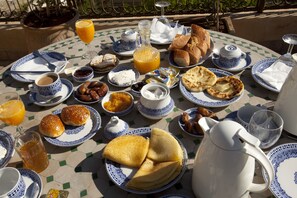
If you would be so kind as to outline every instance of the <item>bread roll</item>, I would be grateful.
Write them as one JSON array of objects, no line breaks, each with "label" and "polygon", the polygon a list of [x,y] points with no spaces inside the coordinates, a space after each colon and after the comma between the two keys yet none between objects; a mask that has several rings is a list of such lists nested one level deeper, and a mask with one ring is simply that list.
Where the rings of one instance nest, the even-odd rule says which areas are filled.
[{"label": "bread roll", "polygon": [[85,106],[79,105],[70,105],[72,106],[65,107],[62,109],[61,114],[61,118],[64,124],[74,126],[80,126],[85,124],[90,117],[90,112]]},{"label": "bread roll", "polygon": [[175,63],[179,66],[183,66],[185,67],[190,65],[190,56],[188,52],[184,50],[179,49],[175,49],[177,50],[174,50],[173,55],[173,59]]},{"label": "bread roll", "polygon": [[207,48],[210,48],[210,36],[208,31],[201,27],[197,25],[193,24],[191,26],[191,35],[194,36],[198,37],[199,38],[201,42],[205,42],[207,46]]},{"label": "bread roll", "polygon": [[197,46],[200,50],[201,51],[201,55],[204,56],[206,55],[208,48],[208,47],[205,41],[203,41],[200,37],[192,36],[191,37],[190,41],[189,39],[189,44]]},{"label": "bread roll", "polygon": [[181,49],[187,44],[191,36],[189,35],[176,34],[176,35],[168,49],[168,50],[172,50]]},{"label": "bread roll", "polygon": [[185,47],[185,52],[186,50],[189,54],[190,58],[190,65],[197,64],[200,60],[201,56],[201,52],[199,48],[196,45],[188,44]]},{"label": "bread roll", "polygon": [[39,132],[44,135],[50,137],[57,137],[63,134],[65,130],[65,128],[61,120],[58,115],[49,114],[42,118],[42,119],[39,125]]}]

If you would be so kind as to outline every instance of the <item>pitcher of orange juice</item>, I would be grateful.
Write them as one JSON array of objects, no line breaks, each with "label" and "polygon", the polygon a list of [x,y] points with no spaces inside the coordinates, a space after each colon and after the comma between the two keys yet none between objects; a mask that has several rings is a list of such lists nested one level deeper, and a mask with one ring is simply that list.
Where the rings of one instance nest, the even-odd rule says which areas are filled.
[{"label": "pitcher of orange juice", "polygon": [[136,49],[133,55],[134,65],[135,68],[142,74],[152,71],[159,68],[160,66],[160,52],[155,48],[151,46],[150,41],[150,34],[151,22],[148,20],[142,20],[138,23],[139,33],[140,38],[141,42],[140,46]]}]

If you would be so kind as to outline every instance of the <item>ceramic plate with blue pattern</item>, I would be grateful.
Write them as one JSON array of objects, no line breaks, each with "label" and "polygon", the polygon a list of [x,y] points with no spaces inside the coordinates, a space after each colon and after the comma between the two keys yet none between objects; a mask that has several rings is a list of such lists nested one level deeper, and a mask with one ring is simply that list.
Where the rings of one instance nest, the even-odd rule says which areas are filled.
[{"label": "ceramic plate with blue pattern", "polygon": [[59,104],[63,102],[67,99],[68,99],[71,94],[72,94],[73,90],[73,84],[68,80],[64,78],[61,78],[62,84],[62,88],[60,96],[62,96],[56,99],[58,100],[43,101],[36,92],[30,92],[29,97],[30,101],[31,101],[35,104],[39,106],[54,106]]},{"label": "ceramic plate with blue pattern", "polygon": [[214,47],[214,43],[211,38],[210,47],[207,52],[205,56],[201,57],[198,63],[191,65],[184,67],[186,66],[181,66],[177,65],[174,61],[174,56],[173,51],[171,51],[169,52],[169,56],[168,61],[169,59],[169,64],[174,67],[180,69],[189,69],[201,64],[205,61],[212,55]]},{"label": "ceramic plate with blue pattern", "polygon": [[130,50],[128,50],[124,49],[123,44],[122,45],[121,40],[118,40],[114,42],[112,48],[113,52],[118,55],[123,56],[133,56],[133,54],[135,50],[136,49]]},{"label": "ceramic plate with blue pattern", "polygon": [[[136,82],[137,82],[138,77],[139,79],[140,73],[131,65],[119,65],[117,66],[110,71],[107,76],[108,82],[112,85],[116,87],[128,87],[135,83]],[[133,81],[129,83],[120,85],[113,81],[112,77],[117,73],[122,71],[126,71],[124,70],[132,70],[135,74],[135,81]]]},{"label": "ceramic plate with blue pattern", "polygon": [[[181,92],[184,97],[193,103],[201,106],[208,107],[222,107],[227,106],[239,100],[242,96],[244,92],[243,92],[238,96],[236,96],[228,100],[224,100],[213,97],[206,92],[207,91],[199,92],[191,92],[186,89],[182,82],[183,81],[180,81],[179,86]],[[217,77],[229,76],[233,75],[232,73],[222,70],[214,68],[207,68],[211,71],[216,74]]]},{"label": "ceramic plate with blue pattern", "polygon": [[14,154],[14,141],[13,136],[1,130],[0,131],[0,164],[0,168],[5,167]]},{"label": "ceramic plate with blue pattern", "polygon": [[[44,71],[44,73],[52,71],[47,65],[46,61],[41,58],[36,56],[31,53],[27,55],[21,58],[14,63],[11,68],[12,69],[10,70],[15,72],[10,75],[16,80],[22,82],[30,83],[34,81],[39,75],[40,77],[40,73],[36,74],[28,73],[15,73],[18,71]],[[65,56],[64,55],[57,52],[49,51],[40,51],[40,54],[44,57],[51,63],[58,66],[58,70],[55,72],[60,73],[63,71],[67,64],[67,60]]]},{"label": "ceramic plate with blue pattern", "polygon": [[260,61],[254,64],[254,66],[252,68],[251,73],[254,80],[263,87],[274,92],[280,93],[279,92],[279,90],[278,90],[274,87],[270,85],[260,78],[256,73],[260,73],[264,71],[264,70],[272,65],[277,59],[275,58],[269,58]]},{"label": "ceramic plate with blue pattern", "polygon": [[[79,145],[93,137],[98,131],[101,126],[101,117],[99,113],[93,108],[89,106],[84,106],[89,109],[90,113],[90,118],[84,125],[80,126],[73,126],[65,125],[65,132],[60,136],[56,138],[46,137],[47,136],[43,137],[50,143],[57,146],[64,147],[70,147]],[[59,116],[62,110],[62,109],[59,109],[55,111],[52,113]]]},{"label": "ceramic plate with blue pattern", "polygon": [[[167,184],[159,188],[145,191],[146,190],[138,190],[130,189],[126,187],[127,182],[132,178],[132,175],[136,173],[137,169],[134,169],[123,166],[117,163],[107,159],[105,159],[105,164],[107,172],[107,173],[110,178],[117,186],[126,191],[129,192],[137,194],[148,194],[160,192],[164,190],[169,188],[179,181],[183,175],[186,169],[186,162],[188,158],[186,150],[182,143],[175,137],[176,139],[179,143],[183,151],[184,158],[183,161],[183,167],[180,174],[175,178]],[[152,129],[149,127],[144,127],[142,128],[138,128],[130,131],[126,134],[133,135],[140,135],[146,137],[150,137],[151,131]]]},{"label": "ceramic plate with blue pattern", "polygon": [[[24,169],[20,168],[22,169],[18,169],[20,173],[23,178],[24,182],[26,186],[26,190],[32,183],[36,183],[38,187],[37,193],[36,191],[30,198],[36,198],[40,197],[42,192],[43,186],[42,181],[40,177],[36,172],[29,169]],[[26,198],[26,196],[24,197]]]},{"label": "ceramic plate with blue pattern", "polygon": [[[297,197],[297,192],[296,188],[297,184],[297,143],[290,143],[286,144],[283,144],[276,147],[271,150],[267,155],[268,158],[272,164],[274,169],[275,176],[269,188],[274,195],[279,198],[288,198]],[[266,181],[267,181],[267,174],[263,168],[262,172]]]},{"label": "ceramic plate with blue pattern", "polygon": [[238,72],[243,70],[249,67],[250,67],[251,62],[251,58],[249,54],[247,53],[245,58],[241,58],[238,65],[234,67],[230,68],[225,68],[227,67],[222,66],[219,60],[219,55],[215,54],[212,55],[212,62],[219,68],[223,70],[225,70],[231,72]]}]

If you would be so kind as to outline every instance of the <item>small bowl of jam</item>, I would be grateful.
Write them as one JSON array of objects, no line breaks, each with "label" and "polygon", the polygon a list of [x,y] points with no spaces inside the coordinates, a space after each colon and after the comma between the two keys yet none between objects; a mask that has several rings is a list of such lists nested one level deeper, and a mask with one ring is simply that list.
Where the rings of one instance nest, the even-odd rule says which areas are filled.
[{"label": "small bowl of jam", "polygon": [[85,82],[92,79],[94,76],[94,72],[92,68],[88,66],[86,66],[78,68],[72,72],[72,76],[75,81],[78,82]]},{"label": "small bowl of jam", "polygon": [[133,96],[140,98],[141,94],[141,92],[140,92],[143,86],[146,85],[146,82],[142,81],[138,82],[137,82],[131,85],[131,92]]}]

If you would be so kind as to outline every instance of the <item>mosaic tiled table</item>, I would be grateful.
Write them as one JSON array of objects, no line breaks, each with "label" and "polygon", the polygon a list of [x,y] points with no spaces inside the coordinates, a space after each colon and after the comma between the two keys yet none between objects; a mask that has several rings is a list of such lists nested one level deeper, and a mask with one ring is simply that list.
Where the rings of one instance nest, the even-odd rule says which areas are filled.
[{"label": "mosaic tiled table", "polygon": [[[179,182],[170,188],[160,193],[149,195],[138,195],[125,192],[116,186],[109,178],[105,170],[104,159],[101,158],[102,150],[107,142],[103,135],[103,129],[111,117],[105,114],[99,104],[90,105],[99,112],[102,118],[102,126],[95,136],[91,139],[78,146],[69,148],[63,148],[52,145],[44,141],[50,161],[49,167],[44,171],[40,173],[43,183],[43,194],[45,194],[52,188],[65,190],[69,191],[69,197],[159,197],[163,195],[174,194],[184,195],[188,197],[194,197],[191,187],[192,164],[201,139],[190,136],[184,133],[179,127],[177,122],[178,118],[182,111],[196,106],[183,97],[178,87],[171,89],[171,95],[175,102],[175,107],[173,112],[166,117],[157,121],[153,121],[145,118],[138,112],[136,108],[129,114],[122,118],[129,123],[131,129],[150,126],[162,128],[171,132],[185,145],[189,158],[186,172]],[[39,107],[30,102],[29,97],[28,84],[17,82],[3,70],[1,72],[0,92],[13,91],[17,91],[20,95],[26,106],[27,111],[25,121],[22,126],[26,129],[31,129],[35,130],[42,117],[52,112],[65,106],[77,103],[72,96],[63,103],[53,107]],[[276,100],[277,94],[270,91],[257,84],[252,78],[250,68],[237,74],[244,83],[245,89],[243,97],[238,101],[226,107],[216,108],[210,109],[216,113],[221,120],[230,113],[237,110],[242,106],[249,103],[253,105],[264,104]],[[265,58],[278,57],[278,54],[264,47],[252,42],[233,36],[217,32],[210,31],[216,50],[226,44],[233,43],[239,46],[244,52],[249,52],[252,60],[251,65]],[[77,36],[48,46],[42,50],[51,50],[59,52],[65,55],[69,61],[68,67],[74,67],[86,65],[89,61],[81,58],[84,51],[84,46]],[[136,28],[134,27],[126,27],[124,28],[116,28],[97,31],[92,46],[98,53],[103,54],[108,52],[112,53],[112,43],[110,36],[119,39],[121,34],[127,28]],[[168,53],[166,49],[168,45],[162,46],[155,46],[161,50],[161,66],[168,66]],[[21,161],[16,153],[7,166],[23,167]],[[118,56],[120,60],[120,64],[133,64],[131,57],[124,57]],[[272,195],[268,189],[267,191],[261,194],[251,194],[251,197],[271,197]],[[295,141],[283,135],[277,144]],[[14,127],[6,126],[3,130],[13,134],[16,132]],[[106,81],[106,76],[96,74],[94,79]],[[215,67],[209,58],[203,65],[207,67]],[[255,180],[261,180],[261,170],[256,170],[256,175]],[[120,90],[119,88],[109,85],[111,91]],[[72,79],[62,74],[61,77],[67,78],[72,81]],[[77,87],[78,83],[73,82],[74,86]]]}]

